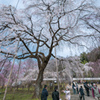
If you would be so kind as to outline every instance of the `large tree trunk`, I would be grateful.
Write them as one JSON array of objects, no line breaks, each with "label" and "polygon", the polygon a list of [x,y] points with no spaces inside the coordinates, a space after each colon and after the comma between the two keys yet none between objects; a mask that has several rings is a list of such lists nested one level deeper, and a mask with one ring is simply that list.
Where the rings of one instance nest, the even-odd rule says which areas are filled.
[{"label": "large tree trunk", "polygon": [[32,98],[39,98],[40,94],[41,83],[43,80],[43,76],[44,68],[42,67],[39,71],[38,77],[36,81],[35,89],[34,94]]},{"label": "large tree trunk", "polygon": [[46,57],[44,57],[42,63],[39,59],[38,62],[39,71],[38,75],[35,86],[34,94],[32,98],[39,98],[40,94],[40,92],[41,84],[43,80],[43,73],[47,65],[50,58],[50,56]]}]

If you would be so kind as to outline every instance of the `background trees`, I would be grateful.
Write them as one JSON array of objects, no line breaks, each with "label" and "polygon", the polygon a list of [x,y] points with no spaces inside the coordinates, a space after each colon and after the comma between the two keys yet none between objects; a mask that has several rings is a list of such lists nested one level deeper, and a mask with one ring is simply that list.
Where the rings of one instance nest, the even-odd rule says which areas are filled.
[{"label": "background trees", "polygon": [[7,78],[9,74],[11,63],[9,60],[5,59],[1,59],[0,64],[0,84],[2,87],[3,89],[7,81]]},{"label": "background trees", "polygon": [[89,53],[87,55],[88,60],[94,62],[98,60],[99,58],[100,60],[100,47],[94,49]]},{"label": "background trees", "polygon": [[80,56],[81,63],[83,63],[84,64],[88,62],[88,58],[86,53],[84,51]]},{"label": "background trees", "polygon": [[93,77],[100,77],[100,60],[99,58],[96,62],[92,62],[88,63],[90,64],[90,67],[91,65],[93,69],[91,70],[92,72]]}]

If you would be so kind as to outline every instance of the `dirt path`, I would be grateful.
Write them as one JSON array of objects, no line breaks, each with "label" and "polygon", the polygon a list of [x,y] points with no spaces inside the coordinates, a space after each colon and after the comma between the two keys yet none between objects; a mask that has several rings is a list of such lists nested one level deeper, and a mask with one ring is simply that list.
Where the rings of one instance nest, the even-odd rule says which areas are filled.
[{"label": "dirt path", "polygon": [[[79,95],[71,95],[71,100],[79,100]],[[92,98],[94,97],[90,96],[90,97],[85,96],[85,100],[92,100],[96,100]]]},{"label": "dirt path", "polygon": [[[72,86],[67,86],[70,88],[71,92],[71,100],[80,100],[79,97],[79,95],[77,94],[74,95],[72,90]],[[92,92],[90,90],[90,96],[88,97],[89,96],[85,96],[85,100],[95,100],[92,96]],[[84,90],[85,94],[86,94],[85,88]],[[80,85],[79,86],[80,88]]]}]

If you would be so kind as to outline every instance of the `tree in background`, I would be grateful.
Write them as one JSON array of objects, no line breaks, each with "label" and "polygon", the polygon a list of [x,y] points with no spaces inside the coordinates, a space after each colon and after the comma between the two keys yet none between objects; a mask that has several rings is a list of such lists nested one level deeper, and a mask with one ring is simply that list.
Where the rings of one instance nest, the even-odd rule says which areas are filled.
[{"label": "tree in background", "polygon": [[3,89],[5,85],[7,81],[7,80],[10,70],[11,62],[9,60],[5,59],[2,60],[1,58],[0,65],[0,87],[1,85]]},{"label": "tree in background", "polygon": [[89,61],[96,62],[99,58],[100,60],[100,47],[93,49],[89,54],[88,52],[87,57]]},{"label": "tree in background", "polygon": [[[84,46],[88,45],[86,40],[90,38],[94,38],[97,34],[93,34],[92,32],[88,33],[89,29],[84,28],[86,24],[87,23],[83,23],[82,18],[83,14],[84,15],[88,13],[84,13],[86,9],[90,9],[90,11],[95,9],[95,7],[91,5],[92,3],[88,0],[75,1],[69,0],[46,0],[48,1],[42,0],[33,0],[35,1],[30,0],[26,0],[24,4],[28,5],[25,10],[15,11],[13,7],[11,6],[5,7],[7,6],[0,6],[0,36],[1,34],[0,41],[1,50],[0,48],[1,57],[7,55],[10,59],[14,57],[15,53],[15,49],[18,42],[19,40],[18,52],[16,58],[16,59],[20,60],[21,59],[33,58],[37,60],[39,72],[36,82],[34,96],[38,97],[40,91],[41,83],[43,80],[43,73],[51,57],[51,56],[55,57],[54,52],[53,52],[56,47],[62,43],[67,42],[67,46],[71,45]],[[82,30],[84,29],[85,31]],[[90,40],[92,43],[91,39]]]},{"label": "tree in background", "polygon": [[98,61],[96,60],[100,59],[100,47],[96,48],[95,48],[88,53],[83,52],[82,54],[81,52],[80,59],[83,64],[84,64],[90,61],[93,62]]},{"label": "tree in background", "polygon": [[99,59],[95,62],[90,62],[89,65],[92,66],[93,69],[91,70],[93,74],[93,77],[100,77],[100,59]]},{"label": "tree in background", "polygon": [[[14,83],[18,85],[17,82],[19,82],[15,80],[21,79],[25,76],[23,75],[26,75],[28,70],[30,70],[28,69],[34,70],[37,66],[36,62],[31,59],[26,59],[28,60],[23,61],[20,66],[20,70],[19,67],[19,62],[16,62],[14,65],[11,77],[9,85],[12,89],[12,84]],[[4,87],[7,83],[9,74],[11,69],[12,63],[12,62],[7,59],[2,59],[0,63],[0,87],[1,85],[3,89]],[[19,73],[18,71],[19,69]]]},{"label": "tree in background", "polygon": [[84,52],[82,53],[81,53],[80,57],[81,63],[85,64],[86,63],[88,62],[87,54]]}]

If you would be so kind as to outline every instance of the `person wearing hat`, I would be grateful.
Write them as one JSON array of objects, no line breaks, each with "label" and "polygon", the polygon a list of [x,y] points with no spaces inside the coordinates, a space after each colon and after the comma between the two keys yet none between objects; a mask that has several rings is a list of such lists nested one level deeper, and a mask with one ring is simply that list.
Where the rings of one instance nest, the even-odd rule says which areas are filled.
[{"label": "person wearing hat", "polygon": [[100,98],[100,91],[95,83],[94,82],[92,89],[92,94],[93,98],[95,98],[97,100]]}]

